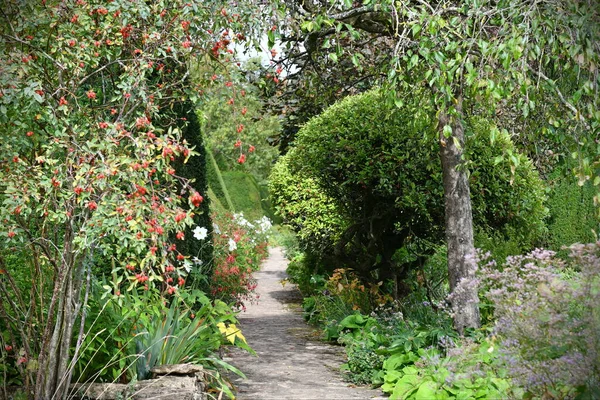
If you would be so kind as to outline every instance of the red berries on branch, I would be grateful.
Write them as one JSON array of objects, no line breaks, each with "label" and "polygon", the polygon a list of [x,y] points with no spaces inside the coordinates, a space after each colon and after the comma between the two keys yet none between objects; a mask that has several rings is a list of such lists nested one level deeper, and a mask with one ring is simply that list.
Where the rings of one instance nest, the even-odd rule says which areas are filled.
[{"label": "red berries on branch", "polygon": [[189,199],[192,204],[196,207],[199,207],[202,202],[203,202],[203,197],[197,192],[193,192]]}]

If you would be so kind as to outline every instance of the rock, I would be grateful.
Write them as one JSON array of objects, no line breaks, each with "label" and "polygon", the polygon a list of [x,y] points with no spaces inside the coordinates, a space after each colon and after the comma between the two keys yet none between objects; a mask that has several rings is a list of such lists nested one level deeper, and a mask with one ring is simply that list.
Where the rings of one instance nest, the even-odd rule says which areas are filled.
[{"label": "rock", "polygon": [[[176,376],[178,375],[159,376],[159,378],[140,381],[134,384],[78,384],[72,385],[72,392],[68,398],[103,400],[131,399],[136,400],[163,399],[194,400],[206,400],[203,367],[190,365],[190,368],[183,368],[178,370],[192,375]],[[177,371],[176,367],[173,369],[163,369],[166,371]]]},{"label": "rock", "polygon": [[150,371],[154,377],[158,376],[173,375],[194,375],[198,373],[203,373],[204,370],[202,366],[193,364],[171,364],[169,365],[162,365],[154,367]]}]

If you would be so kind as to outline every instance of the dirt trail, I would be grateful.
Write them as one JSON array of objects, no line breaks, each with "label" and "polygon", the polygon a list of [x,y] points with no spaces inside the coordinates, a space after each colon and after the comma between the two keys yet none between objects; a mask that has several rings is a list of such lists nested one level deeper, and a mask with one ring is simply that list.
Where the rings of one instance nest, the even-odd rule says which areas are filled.
[{"label": "dirt trail", "polygon": [[226,359],[247,374],[247,380],[236,379],[235,384],[239,388],[238,400],[308,400],[385,399],[380,391],[364,388],[350,387],[342,380],[338,369],[343,360],[343,351],[341,347],[319,342],[313,329],[304,322],[298,306],[300,295],[293,285],[289,284],[282,286],[281,282],[286,276],[285,271],[287,262],[279,248],[272,248],[260,272],[254,274],[258,282],[257,292],[260,296],[258,304],[248,306],[246,311],[239,315],[242,331],[251,347],[257,352],[258,358],[235,349]]}]

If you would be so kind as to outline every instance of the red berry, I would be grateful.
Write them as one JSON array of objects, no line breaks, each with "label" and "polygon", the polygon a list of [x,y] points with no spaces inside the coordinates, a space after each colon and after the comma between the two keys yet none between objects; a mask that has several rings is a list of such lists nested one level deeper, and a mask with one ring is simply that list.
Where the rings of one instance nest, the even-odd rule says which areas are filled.
[{"label": "red berry", "polygon": [[192,204],[196,207],[199,207],[202,202],[203,202],[203,198],[198,192],[194,192],[190,197],[190,200]]}]

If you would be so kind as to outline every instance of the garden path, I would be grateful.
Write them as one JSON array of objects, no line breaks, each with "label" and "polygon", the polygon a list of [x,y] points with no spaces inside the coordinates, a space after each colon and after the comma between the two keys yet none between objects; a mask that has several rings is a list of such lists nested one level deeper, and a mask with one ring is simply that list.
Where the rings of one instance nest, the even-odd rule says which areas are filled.
[{"label": "garden path", "polygon": [[318,400],[385,399],[380,391],[359,387],[351,387],[340,378],[339,367],[343,361],[344,353],[341,347],[327,344],[318,340],[318,333],[304,322],[298,303],[302,298],[293,284],[282,285],[281,281],[286,278],[287,261],[284,257],[280,248],[272,248],[260,271],[254,275],[258,283],[257,293],[260,297],[258,303],[250,305],[239,316],[242,331],[248,343],[256,352],[258,358],[235,348],[225,359],[246,373],[247,379],[236,378],[234,383],[238,389],[238,400]]}]

